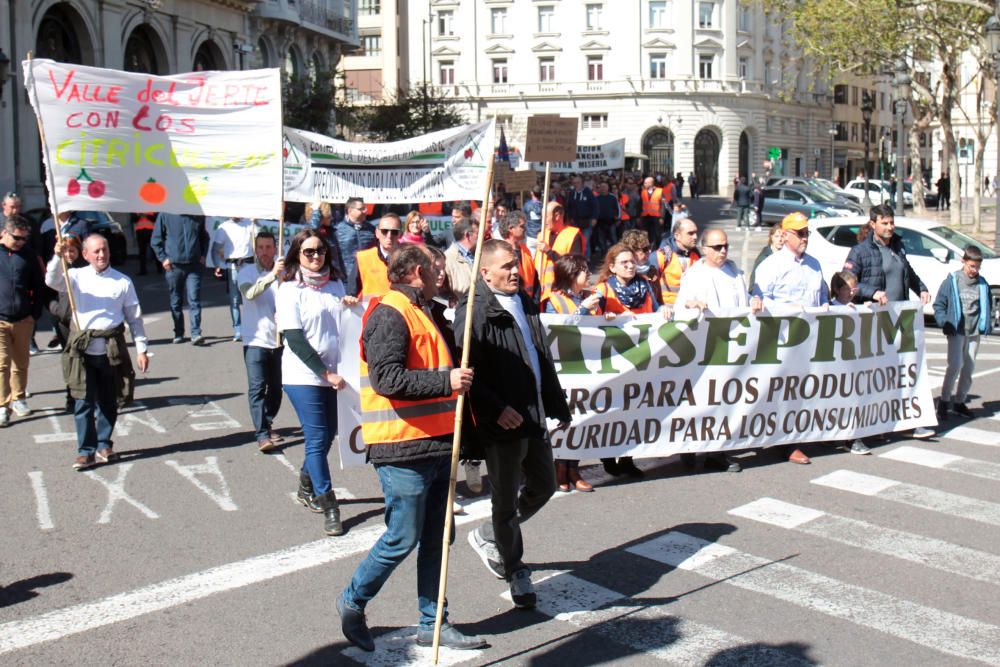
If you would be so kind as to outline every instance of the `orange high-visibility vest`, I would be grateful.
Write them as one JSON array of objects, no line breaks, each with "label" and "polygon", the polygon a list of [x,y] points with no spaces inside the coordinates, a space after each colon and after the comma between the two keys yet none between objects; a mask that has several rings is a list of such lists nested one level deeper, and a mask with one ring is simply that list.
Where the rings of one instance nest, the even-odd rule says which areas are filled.
[{"label": "orange high-visibility vest", "polygon": [[386,263],[382,261],[379,251],[379,246],[371,248],[358,252],[356,256],[358,269],[361,279],[361,296],[382,296],[390,290],[390,283],[388,277],[388,269]]},{"label": "orange high-visibility vest", "polygon": [[134,227],[135,231],[148,230],[152,231],[155,227],[155,222],[156,212],[144,212],[139,214],[135,222]]},{"label": "orange high-visibility vest", "polygon": [[641,193],[642,209],[642,215],[650,217],[661,217],[662,213],[662,208],[663,190],[655,187],[651,197],[646,189],[642,189]]},{"label": "orange high-visibility vest", "polygon": [[522,289],[530,295],[534,294],[534,289],[537,284],[537,273],[531,253],[524,243],[512,243],[519,250],[519,274],[521,278],[521,283]]},{"label": "orange high-visibility vest", "polygon": [[[535,265],[541,290],[541,299],[546,298],[551,289],[554,279],[554,265],[546,253],[536,251],[535,258]],[[575,241],[580,232],[579,228],[567,226],[559,232],[550,250],[559,256],[567,254],[571,251]],[[544,226],[537,239],[541,243],[549,243],[545,237],[546,231]]]},{"label": "orange high-visibility vest", "polygon": [[370,217],[374,214],[375,208],[376,205],[374,203],[370,203],[365,205],[366,213],[366,215]]},{"label": "orange high-visibility vest", "polygon": [[443,215],[443,202],[426,202],[418,204],[418,209],[422,216],[439,216]]},{"label": "orange high-visibility vest", "polygon": [[[571,315],[575,314],[580,307],[562,290],[551,291],[546,301],[551,304],[556,313]],[[590,313],[592,315],[602,315],[603,311],[598,304]],[[542,303],[542,312],[546,311],[546,303]]]},{"label": "orange high-visibility vest", "polygon": [[[360,363],[360,403],[363,440],[367,446],[409,441],[453,434],[457,392],[447,396],[416,400],[393,399],[378,394],[371,385],[365,351],[362,343]],[[403,316],[409,331],[409,344],[406,367],[413,370],[432,370],[450,372],[453,367],[453,360],[442,335],[432,320],[403,293],[391,289],[380,298],[379,305],[393,308]],[[364,318],[364,323],[374,308],[368,308]]]},{"label": "orange high-visibility vest", "polygon": [[618,298],[614,290],[605,281],[600,283],[595,287],[596,291],[604,296],[606,300],[605,305],[606,312],[619,314],[624,313],[642,314],[654,312],[654,302],[651,291],[647,291],[645,299],[642,305],[637,308],[628,308],[624,306]]},{"label": "orange high-visibility vest", "polygon": [[627,193],[621,193],[619,197],[620,211],[620,220],[624,222],[625,221],[629,221],[630,217],[627,211],[627,207],[630,197]]},{"label": "orange high-visibility vest", "polygon": [[[686,270],[678,253],[671,251],[671,256],[669,264],[666,260],[666,252],[660,248],[656,253],[662,299],[665,304],[672,304],[676,302],[676,295],[679,290],[682,274]],[[698,260],[700,256],[694,251],[690,251],[688,258],[688,267]]]}]

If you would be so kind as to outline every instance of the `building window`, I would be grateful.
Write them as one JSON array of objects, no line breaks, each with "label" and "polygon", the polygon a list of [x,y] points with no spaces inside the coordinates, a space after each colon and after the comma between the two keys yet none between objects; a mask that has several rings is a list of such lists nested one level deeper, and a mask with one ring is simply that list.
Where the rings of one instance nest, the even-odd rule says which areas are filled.
[{"label": "building window", "polygon": [[588,30],[602,30],[602,14],[603,6],[600,4],[586,4],[586,26]]},{"label": "building window", "polygon": [[554,57],[543,57],[539,59],[539,82],[555,82],[555,66]]},{"label": "building window", "polygon": [[507,8],[493,8],[491,11],[491,30],[492,34],[505,34],[505,28],[507,12]]},{"label": "building window", "polygon": [[740,57],[738,63],[738,69],[739,79],[746,80],[750,78],[750,61],[748,57]]},{"label": "building window", "polygon": [[706,54],[699,55],[699,78],[704,79],[713,79],[713,74],[712,70],[713,66],[714,56]]},{"label": "building window", "polygon": [[886,108],[886,95],[884,92],[880,92],[879,95],[880,105],[879,103],[880,109],[884,111]]},{"label": "building window", "polygon": [[857,107],[859,104],[859,90],[857,86],[852,86],[851,90],[852,94],[852,100],[851,105]]},{"label": "building window", "polygon": [[454,67],[454,61],[441,61],[439,64],[439,81],[441,85],[453,85],[455,72]]},{"label": "building window", "polygon": [[587,61],[587,81],[604,81],[603,70],[603,56],[588,56]]},{"label": "building window", "polygon": [[666,28],[667,0],[650,0],[649,5],[649,28],[654,29]]},{"label": "building window", "polygon": [[851,123],[851,141],[858,142],[858,123]]},{"label": "building window", "polygon": [[554,32],[554,7],[549,5],[538,7],[538,33],[550,33]]},{"label": "building window", "polygon": [[750,9],[741,5],[738,10],[738,30],[744,32],[749,32],[751,24],[751,16]]},{"label": "building window", "polygon": [[437,26],[438,24],[438,36],[454,36],[454,12],[450,10],[442,10],[438,12]]},{"label": "building window", "polygon": [[608,116],[607,112],[602,114],[585,114],[581,116],[581,129],[603,129],[608,127]]},{"label": "building window", "polygon": [[364,56],[379,56],[382,54],[381,41],[381,35],[367,35],[361,37],[361,44]]},{"label": "building window", "polygon": [[766,61],[764,65],[764,80],[765,84],[772,85],[779,83],[773,79],[773,69],[771,61]]},{"label": "building window", "polygon": [[358,14],[365,16],[377,15],[380,14],[381,8],[380,9],[381,0],[359,0],[358,7]]},{"label": "building window", "polygon": [[848,103],[848,86],[842,84],[834,86],[834,103],[836,104],[843,105]]},{"label": "building window", "polygon": [[666,54],[650,54],[650,79],[666,79]]},{"label": "building window", "polygon": [[493,69],[493,83],[498,84],[503,84],[508,83],[508,65],[506,59],[495,59],[492,61]]},{"label": "building window", "polygon": [[699,15],[698,13],[699,28],[706,29],[710,29],[714,27],[713,18],[715,6],[715,2],[699,2]]}]

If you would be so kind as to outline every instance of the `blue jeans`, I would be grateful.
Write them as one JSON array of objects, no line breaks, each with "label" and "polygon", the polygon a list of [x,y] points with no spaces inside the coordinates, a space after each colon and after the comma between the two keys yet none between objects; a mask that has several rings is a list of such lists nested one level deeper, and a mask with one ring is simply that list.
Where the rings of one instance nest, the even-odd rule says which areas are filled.
[{"label": "blue jeans", "polygon": [[226,271],[231,319],[233,326],[234,336],[239,336],[241,333],[241,313],[242,297],[239,289],[238,280],[239,264],[227,263],[228,268]]},{"label": "blue jeans", "polygon": [[[418,544],[417,577],[418,606],[421,628],[434,628],[442,551],[442,542],[450,475],[450,457],[446,455],[392,465],[384,464],[375,466],[385,497],[385,531],[356,570],[348,587],[343,593],[343,600],[352,608],[363,611],[367,603],[377,594],[394,570]],[[450,540],[454,542],[454,526],[452,522]]]},{"label": "blue jeans", "polygon": [[89,455],[100,449],[111,448],[113,444],[111,440],[117,417],[117,397],[115,389],[115,372],[106,355],[84,355],[86,377],[86,395],[84,399],[76,399],[74,413],[78,443],[78,455]]},{"label": "blue jeans", "polygon": [[268,436],[271,430],[272,423],[282,403],[281,368],[282,348],[272,349],[250,346],[244,346],[244,358],[247,371],[249,408],[257,439],[259,440]]},{"label": "blue jeans", "polygon": [[333,439],[337,432],[337,392],[331,387],[307,385],[284,385],[284,391],[288,394],[303,429],[305,452],[305,456],[302,471],[308,473],[312,482],[315,496],[323,495],[332,489],[330,469],[327,458]]},{"label": "blue jeans", "polygon": [[191,337],[201,336],[201,310],[200,297],[201,279],[204,268],[200,263],[188,263],[186,264],[173,264],[171,270],[166,272],[166,278],[170,294],[170,308],[173,321],[174,335],[179,337],[184,335],[183,300],[185,293],[190,313],[191,325]]}]

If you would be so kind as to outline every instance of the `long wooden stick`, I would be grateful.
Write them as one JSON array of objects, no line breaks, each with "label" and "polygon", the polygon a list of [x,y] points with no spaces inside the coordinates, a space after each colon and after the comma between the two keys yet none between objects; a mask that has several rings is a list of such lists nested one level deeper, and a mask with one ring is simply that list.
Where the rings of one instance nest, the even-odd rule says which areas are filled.
[{"label": "long wooden stick", "polygon": [[[36,112],[36,121],[42,148],[45,156],[46,182],[49,191],[52,208],[51,212],[57,237],[57,243],[61,246],[63,238],[54,181],[54,175],[50,165],[50,158],[41,116]],[[68,271],[68,267],[64,254],[60,252],[60,260],[73,323],[75,324],[76,330],[80,330],[80,326]],[[30,50],[27,54],[27,60],[32,64],[29,68],[33,95],[37,101],[37,94],[33,66],[33,54]]]},{"label": "long wooden stick", "polygon": [[[450,546],[451,528],[461,442],[465,393],[461,393],[457,396],[450,473],[449,488],[442,542],[442,557],[437,605],[433,639],[433,664],[438,664],[441,631],[446,593]],[[491,223],[487,220],[481,220],[478,229],[476,249],[472,271],[472,278],[468,294],[465,325],[463,337],[461,368],[468,368],[472,328],[473,307],[481,260],[481,253],[486,227]],[[485,195],[482,208],[484,212],[489,209],[492,187],[494,161],[490,158],[488,165]]]},{"label": "long wooden stick", "polygon": [[[550,193],[551,173],[551,161],[546,161],[544,176],[543,194],[542,201],[542,237],[548,244],[549,236],[549,219],[547,213],[548,198]],[[536,247],[534,262],[536,267],[541,266],[541,262]]]}]

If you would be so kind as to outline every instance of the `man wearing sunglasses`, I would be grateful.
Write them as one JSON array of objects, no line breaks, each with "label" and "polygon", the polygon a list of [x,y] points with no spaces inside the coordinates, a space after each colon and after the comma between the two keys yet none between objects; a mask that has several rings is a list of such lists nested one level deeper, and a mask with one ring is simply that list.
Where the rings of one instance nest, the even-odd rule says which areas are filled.
[{"label": "man wearing sunglasses", "polygon": [[702,259],[693,264],[682,276],[676,301],[674,319],[696,319],[701,313],[719,315],[729,310],[749,307],[754,314],[763,308],[762,298],[755,296],[748,300],[748,295],[742,272],[728,256],[729,246],[726,231],[719,229],[710,229],[703,234],[700,244]]},{"label": "man wearing sunglasses", "polygon": [[25,400],[28,379],[29,351],[35,321],[41,316],[44,278],[38,258],[30,244],[31,226],[28,220],[20,216],[8,217],[0,236],[0,428],[8,425],[11,411],[18,416],[27,416],[31,411]]},{"label": "man wearing sunglasses", "polygon": [[[808,219],[799,211],[786,216],[781,223],[784,245],[760,264],[756,271],[752,294],[762,299],[765,308],[777,306],[817,307],[829,303],[828,289],[824,280],[819,262],[806,253],[809,235]],[[810,460],[799,448],[790,453],[789,461],[799,464],[810,464]]]},{"label": "man wearing sunglasses", "polygon": [[356,262],[346,288],[348,296],[360,299],[367,297],[384,295],[390,288],[388,277],[388,262],[390,254],[398,247],[402,229],[402,222],[397,214],[387,213],[380,219],[376,229],[377,246],[357,253]]}]

